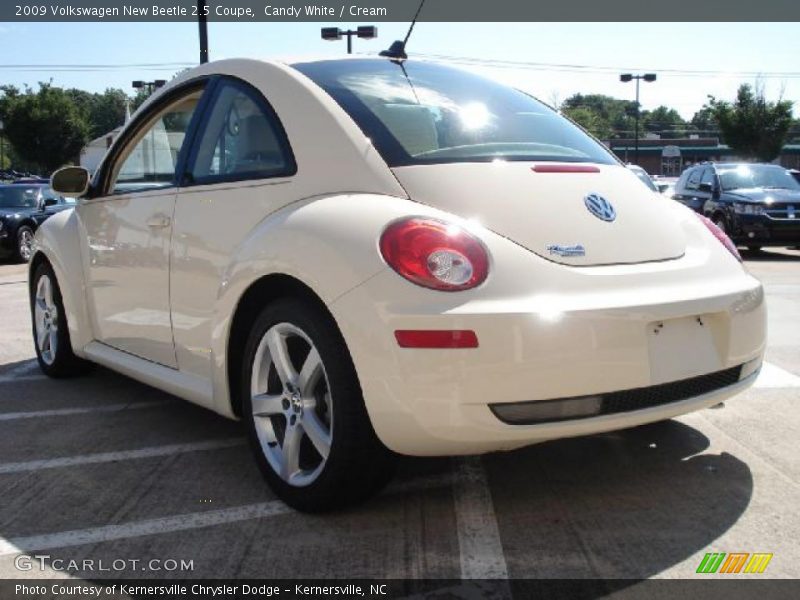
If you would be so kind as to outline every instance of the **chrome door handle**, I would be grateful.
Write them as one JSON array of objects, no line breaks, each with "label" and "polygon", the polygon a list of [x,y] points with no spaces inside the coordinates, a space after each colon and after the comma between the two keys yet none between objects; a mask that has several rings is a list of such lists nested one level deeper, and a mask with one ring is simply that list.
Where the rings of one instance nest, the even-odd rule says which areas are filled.
[{"label": "chrome door handle", "polygon": [[169,226],[171,222],[171,218],[165,215],[158,214],[153,216],[147,220],[147,226],[152,229],[161,228],[165,228]]}]

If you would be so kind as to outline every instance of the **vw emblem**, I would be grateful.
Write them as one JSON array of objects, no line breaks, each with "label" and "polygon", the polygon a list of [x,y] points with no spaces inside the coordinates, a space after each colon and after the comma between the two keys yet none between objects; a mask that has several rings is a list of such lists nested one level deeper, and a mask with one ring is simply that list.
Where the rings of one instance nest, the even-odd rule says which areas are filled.
[{"label": "vw emblem", "polygon": [[604,221],[610,222],[615,220],[616,216],[616,212],[612,204],[603,197],[595,193],[587,195],[584,199],[584,202],[588,210],[596,217]]}]

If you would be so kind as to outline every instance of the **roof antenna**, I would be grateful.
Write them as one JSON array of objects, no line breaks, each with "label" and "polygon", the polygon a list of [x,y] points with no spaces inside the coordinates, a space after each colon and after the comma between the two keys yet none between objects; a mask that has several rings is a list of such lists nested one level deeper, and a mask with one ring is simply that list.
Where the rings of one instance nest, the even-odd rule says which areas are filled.
[{"label": "roof antenna", "polygon": [[379,55],[385,57],[398,61],[404,60],[408,58],[405,49],[406,44],[414,28],[415,24],[425,2],[425,0],[421,0],[417,10],[413,18],[408,31],[403,41],[397,40],[392,43],[389,49],[380,52]]}]

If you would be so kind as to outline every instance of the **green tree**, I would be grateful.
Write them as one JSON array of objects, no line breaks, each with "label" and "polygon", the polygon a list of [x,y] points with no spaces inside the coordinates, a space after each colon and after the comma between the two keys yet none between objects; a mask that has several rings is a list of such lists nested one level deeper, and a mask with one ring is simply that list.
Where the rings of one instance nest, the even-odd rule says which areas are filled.
[{"label": "green tree", "polygon": [[562,110],[562,113],[596,137],[600,139],[609,139],[612,134],[612,129],[609,122],[596,112],[589,108],[584,106],[579,106],[573,108],[567,107]]},{"label": "green tree", "polygon": [[30,89],[11,98],[6,98],[4,119],[6,134],[16,153],[22,160],[39,165],[48,173],[71,161],[76,160],[89,135],[89,126],[73,99],[64,90],[41,82],[37,93]]},{"label": "green tree", "polygon": [[719,128],[713,109],[708,103],[694,114],[689,124],[689,128],[691,131],[706,135],[711,135],[717,133]]},{"label": "green tree", "polygon": [[739,88],[735,102],[721,101],[711,97],[709,104],[719,125],[723,141],[735,151],[743,156],[766,162],[771,161],[778,157],[786,140],[792,121],[792,102],[786,100],[766,101],[763,89],[759,86],[753,87],[748,84],[743,84]]},{"label": "green tree", "polygon": [[676,110],[662,105],[650,111],[642,111],[640,123],[643,131],[657,133],[661,134],[661,137],[681,137],[686,136],[687,124]]},{"label": "green tree", "polygon": [[608,135],[597,136],[606,139],[633,136],[636,103],[631,101],[617,99],[609,96],[598,94],[575,94],[563,102],[561,108],[564,113],[570,115],[573,110],[580,108],[586,109],[595,115],[597,120],[596,124],[601,130],[608,127]]},{"label": "green tree", "polygon": [[128,98],[123,90],[108,88],[101,94],[75,89],[66,90],[67,94],[74,102],[89,125],[89,138],[95,138],[105,134],[124,123]]}]

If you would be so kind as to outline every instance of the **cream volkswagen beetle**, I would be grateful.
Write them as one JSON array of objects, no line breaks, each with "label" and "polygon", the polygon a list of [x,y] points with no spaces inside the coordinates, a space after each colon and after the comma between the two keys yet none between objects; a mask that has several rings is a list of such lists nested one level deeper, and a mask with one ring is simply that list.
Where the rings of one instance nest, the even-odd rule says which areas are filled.
[{"label": "cream volkswagen beetle", "polygon": [[765,350],[765,307],[761,284],[744,270],[734,246],[715,226],[679,204],[653,195],[599,143],[532,97],[474,75],[433,63],[362,58],[286,64],[232,59],[204,65],[180,75],[142,107],[113,144],[90,183],[87,172],[73,166],[54,173],[52,184],[60,193],[82,196],[76,208],[50,218],[37,233],[29,274],[36,351],[42,370],[52,377],[71,376],[96,362],[246,424],[258,464],[278,497],[300,510],[324,510],[360,500],[387,481],[393,453],[423,456],[469,454],[511,449],[550,439],[608,431],[661,420],[715,404],[752,384]]}]

